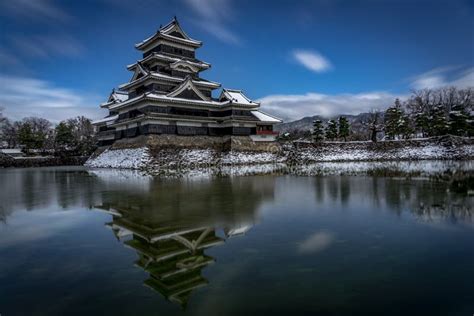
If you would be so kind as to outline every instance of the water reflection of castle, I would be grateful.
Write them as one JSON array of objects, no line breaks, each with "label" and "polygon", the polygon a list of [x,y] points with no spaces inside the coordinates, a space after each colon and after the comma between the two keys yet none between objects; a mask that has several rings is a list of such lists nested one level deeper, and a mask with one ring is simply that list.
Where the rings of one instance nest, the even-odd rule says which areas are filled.
[{"label": "water reflection of castle", "polygon": [[[230,237],[244,234],[255,224],[257,207],[265,199],[273,197],[273,182],[264,180],[258,181],[242,178],[193,183],[178,182],[161,185],[157,182],[151,184],[149,192],[122,193],[106,196],[102,205],[95,207],[112,214],[112,221],[106,224],[126,247],[136,250],[138,257],[134,264],[148,273],[148,277],[143,284],[158,292],[167,299],[185,307],[193,291],[210,283],[202,274],[203,269],[215,262],[214,258],[205,253],[206,249],[223,244]],[[170,196],[175,202],[170,209]],[[193,202],[179,203],[185,198]]]}]

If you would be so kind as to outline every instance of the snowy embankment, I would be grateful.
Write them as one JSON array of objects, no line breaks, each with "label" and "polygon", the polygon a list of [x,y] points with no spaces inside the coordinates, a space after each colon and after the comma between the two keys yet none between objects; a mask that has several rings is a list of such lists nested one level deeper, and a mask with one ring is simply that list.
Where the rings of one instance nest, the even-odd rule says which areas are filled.
[{"label": "snowy embankment", "polygon": [[214,168],[218,166],[256,165],[265,164],[271,164],[279,162],[284,162],[285,157],[274,153],[264,152],[236,152],[232,151],[223,153],[212,149],[173,149],[161,150],[152,155],[147,147],[130,149],[108,149],[98,155],[87,160],[84,166],[95,168],[143,169],[145,169],[153,173],[165,172],[173,172],[183,170],[193,169]]},{"label": "snowy embankment", "polygon": [[308,142],[291,143],[284,145],[282,151],[277,153],[270,152],[230,151],[223,151],[211,148],[179,148],[161,147],[150,150],[150,147],[108,149],[88,160],[85,165],[89,167],[98,168],[133,169],[140,170],[147,174],[174,177],[188,176],[197,177],[213,175],[234,175],[280,173],[308,175],[317,174],[368,174],[382,171],[395,174],[400,173],[429,174],[431,168],[437,172],[441,169],[428,160],[472,160],[474,156],[474,147],[471,140],[448,137],[434,139],[416,140],[397,142],[381,142],[377,143],[363,142],[339,142],[315,144]]},{"label": "snowy embankment", "polygon": [[147,166],[150,161],[150,157],[148,148],[142,146],[142,148],[110,150],[108,149],[103,152],[97,156],[89,158],[86,162],[84,166],[95,168],[106,168],[129,169],[141,169]]},{"label": "snowy embankment", "polygon": [[458,139],[451,137],[427,139],[404,141],[388,141],[376,143],[368,142],[338,142],[315,144],[308,142],[298,142],[294,148],[288,148],[288,161],[297,165],[304,165],[310,163],[320,162],[351,161],[395,161],[406,160],[410,161],[415,160],[468,160],[474,158],[474,146],[469,139]]},{"label": "snowy embankment", "polygon": [[391,176],[412,176],[429,177],[454,172],[466,173],[474,171],[474,161],[453,161],[431,160],[421,160],[417,161],[396,161],[346,162],[322,162],[304,165],[295,166],[289,169],[288,173],[307,176],[324,175],[368,175]]}]

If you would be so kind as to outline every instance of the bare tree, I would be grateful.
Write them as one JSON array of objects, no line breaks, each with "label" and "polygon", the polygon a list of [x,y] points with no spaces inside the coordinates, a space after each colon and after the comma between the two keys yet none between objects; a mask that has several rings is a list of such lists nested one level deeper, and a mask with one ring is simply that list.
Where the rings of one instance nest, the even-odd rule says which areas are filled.
[{"label": "bare tree", "polygon": [[96,141],[94,128],[92,124],[91,120],[83,116],[80,116],[66,120],[66,124],[71,127],[72,132],[74,137],[74,141],[77,153],[83,155],[87,155],[91,153],[96,147]]},{"label": "bare tree", "polygon": [[17,147],[18,143],[19,145],[18,138],[18,131],[20,126],[20,122],[12,122],[7,118],[6,117],[0,127],[0,136],[2,141],[6,143],[9,148],[12,148]]},{"label": "bare tree", "polygon": [[0,123],[1,125],[4,121],[5,123],[6,117],[3,116],[3,112],[4,108],[2,107],[0,107]]},{"label": "bare tree", "polygon": [[365,126],[369,133],[370,140],[374,142],[377,142],[377,137],[378,133],[383,131],[383,126],[381,118],[382,114],[380,111],[374,109],[369,112],[369,114],[363,123],[364,127]]}]

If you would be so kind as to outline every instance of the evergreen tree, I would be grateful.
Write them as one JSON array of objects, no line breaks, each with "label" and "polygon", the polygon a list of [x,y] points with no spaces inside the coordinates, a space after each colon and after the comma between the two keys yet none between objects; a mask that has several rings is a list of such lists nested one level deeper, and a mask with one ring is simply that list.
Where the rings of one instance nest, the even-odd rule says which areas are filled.
[{"label": "evergreen tree", "polygon": [[403,112],[402,115],[399,125],[399,135],[406,139],[410,138],[411,136],[415,131],[412,125],[413,125],[409,115],[408,115]]},{"label": "evergreen tree", "polygon": [[56,126],[55,131],[55,143],[57,147],[63,150],[66,149],[74,147],[75,144],[74,139],[73,131],[71,125],[68,124],[64,122],[61,122]]},{"label": "evergreen tree", "polygon": [[414,123],[416,130],[421,132],[422,136],[423,137],[427,137],[430,133],[430,117],[428,113],[424,112],[418,112],[413,114],[414,122]]},{"label": "evergreen tree", "polygon": [[341,116],[340,115],[338,122],[338,137],[343,138],[345,142],[346,140],[347,142],[347,137],[349,136],[350,132],[350,125],[348,121],[345,117]]},{"label": "evergreen tree", "polygon": [[314,120],[313,123],[312,137],[314,142],[319,142],[323,140],[324,138],[324,131],[323,127],[322,122],[321,120]]},{"label": "evergreen tree", "polygon": [[327,124],[326,131],[326,138],[330,140],[333,140],[337,138],[338,134],[337,122],[334,120],[329,120]]},{"label": "evergreen tree", "polygon": [[445,135],[448,133],[449,129],[449,125],[446,116],[444,107],[441,105],[437,105],[439,106],[435,106],[431,112],[431,125],[430,134],[433,136],[438,136]]},{"label": "evergreen tree", "polygon": [[394,139],[401,134],[402,134],[403,118],[404,113],[402,109],[401,104],[398,98],[395,101],[394,105],[388,108],[385,113],[384,120],[384,128],[386,136],[391,139]]},{"label": "evergreen tree", "polygon": [[37,140],[30,124],[28,123],[22,123],[18,130],[18,139],[19,143],[25,147],[26,151],[28,151],[33,148],[37,148]]},{"label": "evergreen tree", "polygon": [[455,104],[457,105],[452,106],[451,110],[449,114],[449,133],[453,135],[462,136],[469,135],[469,114],[465,110],[463,106],[459,104]]}]

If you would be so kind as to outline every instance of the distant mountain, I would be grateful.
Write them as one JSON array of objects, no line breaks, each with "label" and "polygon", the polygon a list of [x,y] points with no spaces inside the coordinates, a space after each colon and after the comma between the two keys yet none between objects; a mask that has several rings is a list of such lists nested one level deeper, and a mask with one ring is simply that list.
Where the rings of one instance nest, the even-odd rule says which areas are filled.
[{"label": "distant mountain", "polygon": [[[328,118],[324,118],[319,116],[305,117],[301,119],[290,122],[282,123],[275,126],[275,130],[283,133],[287,132],[294,133],[300,133],[309,132],[312,128],[314,120],[318,119],[322,121],[325,126],[328,120],[333,119],[337,120],[341,116],[346,117],[350,124],[353,133],[363,135],[367,133],[366,128],[363,123],[369,120],[370,113],[361,113],[357,115],[340,115],[333,117]],[[383,119],[383,111],[380,115],[380,121],[384,120]]]}]

